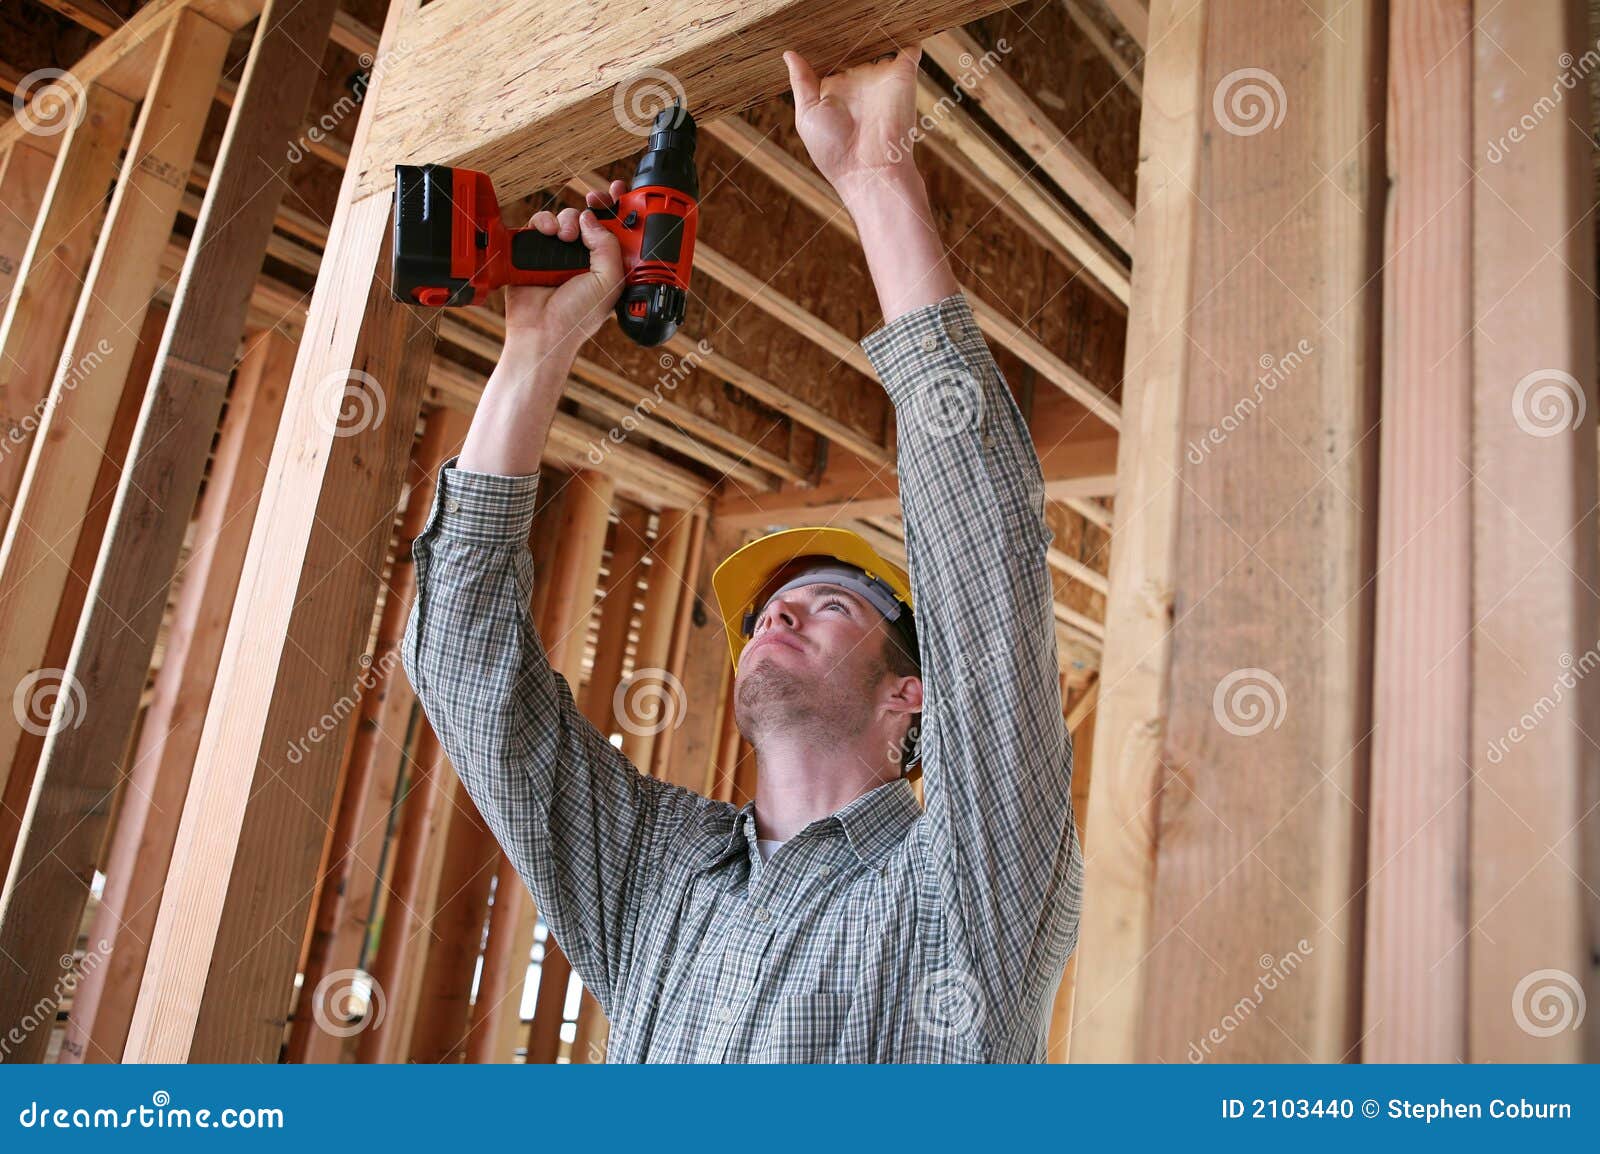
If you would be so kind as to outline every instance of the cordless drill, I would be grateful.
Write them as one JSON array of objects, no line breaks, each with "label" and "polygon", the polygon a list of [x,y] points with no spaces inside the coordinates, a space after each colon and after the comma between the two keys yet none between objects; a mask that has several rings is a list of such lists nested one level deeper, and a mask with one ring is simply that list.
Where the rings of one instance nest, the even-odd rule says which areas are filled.
[{"label": "cordless drill", "polygon": [[[581,240],[564,241],[531,227],[507,229],[487,173],[444,165],[396,166],[392,290],[395,299],[429,307],[481,304],[490,290],[503,285],[559,285],[588,269],[591,255]],[[613,207],[592,210],[600,223],[618,238],[624,259],[625,284],[615,310],[620,327],[636,343],[648,347],[665,343],[684,320],[697,220],[698,181],[694,160],[697,127],[687,110],[675,104],[655,115],[648,143],[629,188]]]}]

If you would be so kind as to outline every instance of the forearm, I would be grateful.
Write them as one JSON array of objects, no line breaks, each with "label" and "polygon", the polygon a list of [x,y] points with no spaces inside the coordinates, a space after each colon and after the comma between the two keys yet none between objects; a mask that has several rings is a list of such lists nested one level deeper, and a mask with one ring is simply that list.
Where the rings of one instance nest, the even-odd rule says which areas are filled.
[{"label": "forearm", "polygon": [[489,378],[474,415],[457,464],[464,471],[513,476],[537,475],[557,406],[575,357],[565,349],[549,350],[533,340],[508,340],[500,359]]},{"label": "forearm", "polygon": [[960,291],[936,228],[925,185],[916,169],[908,164],[896,168],[879,170],[856,181],[842,180],[840,194],[857,228],[886,324],[919,307],[935,303]]}]

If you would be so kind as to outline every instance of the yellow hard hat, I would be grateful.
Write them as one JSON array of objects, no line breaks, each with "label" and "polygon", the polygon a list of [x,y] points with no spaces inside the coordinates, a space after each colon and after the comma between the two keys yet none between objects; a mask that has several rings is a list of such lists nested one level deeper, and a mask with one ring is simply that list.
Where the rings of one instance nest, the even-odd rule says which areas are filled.
[{"label": "yellow hard hat", "polygon": [[869,580],[883,584],[909,613],[913,608],[910,581],[905,571],[882,557],[862,536],[849,529],[822,526],[789,529],[769,534],[740,548],[721,563],[713,574],[712,583],[727,634],[731,660],[736,671],[739,657],[748,640],[747,625],[766,603],[762,596],[776,574],[793,560],[808,557],[837,561],[864,571]]}]

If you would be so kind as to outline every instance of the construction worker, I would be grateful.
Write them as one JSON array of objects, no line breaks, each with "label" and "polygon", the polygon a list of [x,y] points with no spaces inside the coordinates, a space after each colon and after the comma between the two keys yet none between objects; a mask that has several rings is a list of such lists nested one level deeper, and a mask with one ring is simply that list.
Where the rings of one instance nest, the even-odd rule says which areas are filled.
[{"label": "construction worker", "polygon": [[[582,238],[592,255],[591,273],[557,288],[508,288],[505,345],[459,455],[443,465],[429,522],[415,543],[417,594],[402,653],[413,685],[461,780],[534,897],[552,934],[611,1021],[608,1061],[1042,1061],[1056,987],[1077,938],[1083,868],[1070,802],[1071,752],[1060,697],[1041,472],[1027,429],[950,270],[912,153],[918,49],[821,79],[797,53],[786,53],[800,137],[856,222],[885,322],[861,342],[895,406],[909,578],[855,534],[824,526],[775,534],[739,549],[713,576],[735,666],[735,718],[757,753],[756,798],[738,807],[641,774],[575,707],[571,685],[551,669],[529,613],[533,566],[528,545],[543,445],[577,349],[605,323],[624,277],[618,243],[585,212],[536,213],[532,223],[548,234]],[[911,787],[912,760],[921,765],[925,810]],[[623,193],[617,181],[591,208]]]}]

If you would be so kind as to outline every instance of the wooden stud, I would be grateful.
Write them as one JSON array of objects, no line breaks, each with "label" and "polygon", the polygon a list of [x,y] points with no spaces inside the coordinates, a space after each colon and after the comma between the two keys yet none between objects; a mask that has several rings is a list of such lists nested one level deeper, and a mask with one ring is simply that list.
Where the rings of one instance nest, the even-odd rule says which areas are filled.
[{"label": "wooden stud", "polygon": [[76,993],[63,1047],[63,1060],[117,1062],[123,1053],[195,758],[261,490],[293,368],[295,344],[268,329],[251,337],[235,378],[207,486],[194,523],[194,546],[182,574],[163,660],[129,766],[120,815],[112,829],[104,890],[90,927],[90,940],[111,942],[110,962],[89,976]]},{"label": "wooden stud", "polygon": [[[1073,740],[1073,769],[1072,792],[1075,822],[1080,840],[1087,853],[1086,820],[1086,804],[1092,776],[1092,760],[1096,724],[1099,681],[1088,690],[1079,706],[1066,720]],[[1067,962],[1054,1000],[1047,1038],[1046,1060],[1051,1063],[1065,1063],[1071,1060],[1071,1025],[1075,999],[1078,954],[1076,950]]]},{"label": "wooden stud", "polygon": [[675,699],[668,666],[672,640],[686,579],[684,572],[695,521],[692,515],[680,510],[668,510],[660,514],[657,535],[651,549],[651,562],[630,682],[664,689],[663,712],[652,724],[632,726],[624,731],[622,749],[625,756],[643,772],[651,772],[658,736],[676,728],[682,721],[682,710],[666,704]]},{"label": "wooden stud", "polygon": [[21,140],[0,157],[0,313],[5,308],[23,262],[39,211],[44,203],[55,159],[50,153],[33,146],[28,140]]},{"label": "wooden stud", "polygon": [[1389,16],[1388,144],[1390,197],[1385,230],[1383,371],[1373,687],[1373,719],[1362,1058],[1381,1062],[1454,1062],[1466,1058],[1467,892],[1460,873],[1468,857],[1471,650],[1464,642],[1472,627],[1471,449],[1472,10],[1470,0],[1392,7]]},{"label": "wooden stud", "polygon": [[119,157],[126,141],[134,102],[100,85],[89,84],[63,140],[0,325],[0,426],[5,431],[0,454],[0,517],[9,520],[57,369],[81,284],[94,252],[107,201],[106,190],[115,178]]},{"label": "wooden stud", "polygon": [[[374,680],[362,698],[360,720],[355,731],[343,797],[331,835],[329,874],[325,877],[307,965],[303,969],[302,998],[331,974],[358,969],[371,928],[370,919],[396,793],[406,768],[405,741],[416,698],[401,669],[400,650],[416,587],[410,546],[423,529],[434,502],[436,476],[443,463],[461,450],[469,424],[463,416],[446,410],[435,410],[429,416],[414,455],[407,505],[396,530],[396,551],[371,661]],[[352,1046],[343,1026],[330,1032],[309,1016],[299,1014],[289,1045],[290,1062],[337,1063]],[[424,758],[411,759],[423,774]]]},{"label": "wooden stud", "polygon": [[[1473,138],[1501,151],[1479,156],[1473,199],[1473,595],[1470,823],[1466,1060],[1476,1062],[1600,1061],[1600,898],[1600,711],[1596,430],[1593,182],[1586,81],[1566,63],[1593,50],[1582,3],[1565,0],[1511,11],[1476,10],[1473,28]],[[1526,130],[1527,119],[1576,75],[1578,87],[1548,120]],[[1507,138],[1520,122],[1523,139]]]}]

